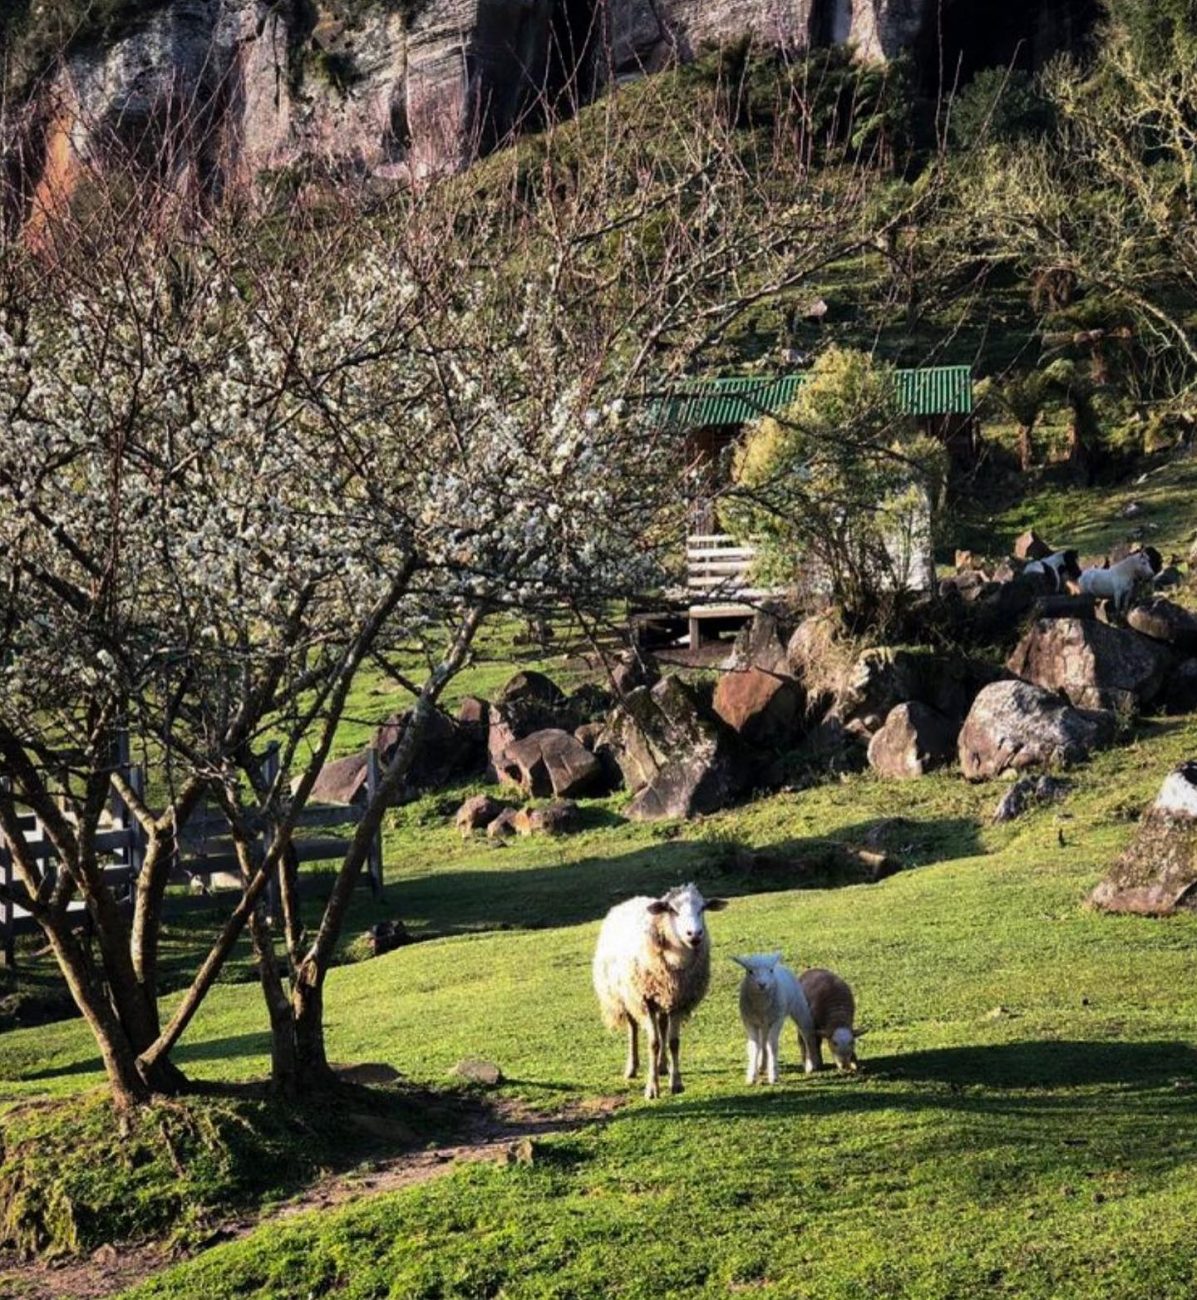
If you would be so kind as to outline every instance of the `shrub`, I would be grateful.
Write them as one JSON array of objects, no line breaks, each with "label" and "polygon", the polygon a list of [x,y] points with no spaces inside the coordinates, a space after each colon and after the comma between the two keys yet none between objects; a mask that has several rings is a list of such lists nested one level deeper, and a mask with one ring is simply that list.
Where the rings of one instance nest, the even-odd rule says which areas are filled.
[{"label": "shrub", "polygon": [[755,579],[770,586],[796,587],[806,595],[828,595],[865,625],[884,624],[900,612],[905,592],[927,580],[931,553],[931,507],[944,466],[939,446],[919,435],[912,419],[901,412],[893,370],[862,353],[833,347],[822,353],[793,404],[777,416],[761,418],[735,453],[732,487],[721,509],[728,531],[757,545]]}]

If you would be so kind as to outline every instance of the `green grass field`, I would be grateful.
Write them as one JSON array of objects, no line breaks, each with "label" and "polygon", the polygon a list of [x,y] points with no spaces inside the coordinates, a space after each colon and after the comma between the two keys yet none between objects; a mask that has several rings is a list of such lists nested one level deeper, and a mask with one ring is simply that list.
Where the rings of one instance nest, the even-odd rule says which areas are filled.
[{"label": "green grass field", "polygon": [[[289,1297],[912,1296],[1191,1296],[1197,1283],[1190,1233],[1197,1200],[1197,922],[1098,917],[1081,905],[1171,764],[1194,752],[1197,724],[1171,720],[1146,725],[1132,745],[1103,755],[1075,774],[1078,787],[1064,804],[1000,829],[987,824],[1001,790],[946,776],[890,785],[864,775],[799,793],[779,794],[684,828],[631,826],[617,819],[618,800],[589,805],[587,830],[568,841],[462,844],[430,799],[400,811],[388,832],[388,906],[416,931],[443,936],[331,973],[327,1001],[332,1058],[391,1063],[410,1085],[446,1086],[453,1063],[472,1052],[496,1060],[508,1078],[502,1092],[549,1111],[573,1100],[614,1096],[627,1101],[608,1120],[538,1142],[532,1165],[460,1167],[427,1184],[276,1222],[169,1270],[130,1295],[184,1297]],[[588,974],[597,921],[614,899],[691,878],[734,901],[714,922],[713,990],[682,1040],[686,1094],[650,1104],[621,1079],[622,1046],[599,1026]],[[861,1075],[802,1077],[792,1033],[784,1041],[782,1082],[775,1088],[746,1087],[731,954],[780,947],[792,963],[829,964],[853,981],[864,1025]],[[264,1010],[254,985],[225,985],[208,1000],[178,1056],[192,1078],[224,1084],[263,1077],[268,1068]],[[101,1079],[89,1037],[77,1021],[0,1036],[0,1100],[84,1097]],[[882,820],[884,841],[907,869],[876,886],[791,889],[780,868],[764,882],[744,868],[735,846],[768,847],[800,876],[805,853],[825,836],[858,844]]]}]

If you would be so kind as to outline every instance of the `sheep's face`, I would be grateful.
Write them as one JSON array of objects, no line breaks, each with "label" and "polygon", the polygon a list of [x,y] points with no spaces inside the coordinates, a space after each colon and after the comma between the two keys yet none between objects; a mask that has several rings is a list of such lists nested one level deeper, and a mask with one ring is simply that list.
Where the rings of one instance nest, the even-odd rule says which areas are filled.
[{"label": "sheep's face", "polygon": [[777,967],[783,955],[779,952],[768,954],[759,954],[735,957],[732,959],[746,971],[746,980],[750,987],[764,995],[771,995],[777,984]]},{"label": "sheep's face", "polygon": [[1153,548],[1146,548],[1133,553],[1130,559],[1134,562],[1130,567],[1133,576],[1137,578],[1151,579],[1158,570],[1162,562],[1158,551]]},{"label": "sheep's face", "polygon": [[830,1041],[830,1047],[838,1067],[843,1070],[855,1071],[858,1067],[855,1045],[856,1034],[852,1028],[842,1027],[835,1030]]},{"label": "sheep's face", "polygon": [[698,889],[692,884],[671,891],[648,906],[650,914],[664,916],[678,944],[691,949],[699,949],[706,938],[705,915],[707,911],[721,910],[727,905],[724,899],[705,900]]}]

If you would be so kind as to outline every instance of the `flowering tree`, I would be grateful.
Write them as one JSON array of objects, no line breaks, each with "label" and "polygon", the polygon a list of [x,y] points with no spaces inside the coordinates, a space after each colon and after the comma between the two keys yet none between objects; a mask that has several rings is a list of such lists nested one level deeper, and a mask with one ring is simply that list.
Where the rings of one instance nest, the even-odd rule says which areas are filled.
[{"label": "flowering tree", "polygon": [[[529,156],[514,150],[475,175],[437,181],[372,212],[352,194],[265,211],[234,205],[202,219],[160,200],[128,219],[127,187],[96,178],[85,214],[72,207],[41,225],[36,256],[10,245],[0,258],[0,409],[10,436],[0,451],[0,753],[0,826],[31,907],[99,1044],[116,1100],[125,1105],[182,1081],[169,1056],[246,925],[254,941],[271,1021],[275,1081],[292,1092],[326,1083],[322,986],[353,887],[385,807],[402,788],[431,713],[485,619],[563,601],[583,611],[651,583],[661,551],[681,531],[681,449],[652,419],[650,397],[722,339],[745,311],[869,240],[859,217],[870,180],[865,166],[818,184],[804,168],[790,122],[746,144],[696,102],[687,118],[640,101],[644,121],[624,116],[616,97],[605,105],[592,153],[550,129]],[[403,735],[346,853],[318,928],[304,932],[288,850],[293,831],[329,749],[355,675],[369,658],[399,676],[416,653],[427,664]],[[243,890],[166,1025],[157,1011],[157,949],[165,892],[179,832],[202,798],[225,810],[243,869]],[[114,787],[146,828],[148,849],[129,917],[102,873],[96,840]],[[121,731],[134,734],[153,772],[148,796],[129,789],[115,758]],[[58,854],[57,872],[38,862],[16,820],[22,806],[38,813]],[[282,955],[259,904],[272,878],[282,886]],[[71,927],[70,901],[82,899],[95,930],[99,964]],[[267,735],[282,738],[279,776],[265,784],[257,754]],[[260,826],[271,827],[265,852],[253,850]]]}]

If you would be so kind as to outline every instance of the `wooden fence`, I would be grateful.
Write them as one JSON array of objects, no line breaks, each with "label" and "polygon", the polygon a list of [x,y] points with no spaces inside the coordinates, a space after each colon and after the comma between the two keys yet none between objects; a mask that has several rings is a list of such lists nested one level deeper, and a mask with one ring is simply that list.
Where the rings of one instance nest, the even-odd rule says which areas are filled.
[{"label": "wooden fence", "polygon": [[[183,827],[168,881],[198,889],[202,900],[221,888],[241,889],[240,868],[226,818],[213,807],[202,803]],[[122,903],[132,906],[132,888],[145,860],[146,833],[115,790],[110,799],[110,825],[97,834],[96,847],[103,864],[104,878]],[[351,843],[347,836],[303,833],[343,825],[355,825],[362,819],[362,805],[309,804],[300,814],[292,844],[298,863],[341,858]],[[16,936],[38,930],[37,923],[27,909],[5,897],[0,899],[0,957],[8,967],[14,966]],[[53,871],[57,855],[39,820],[32,813],[20,817],[20,828],[36,862]],[[375,833],[367,856],[365,878],[376,898],[383,889],[383,859],[380,833]],[[7,893],[21,894],[23,888],[14,880],[12,853],[0,838],[0,883]],[[140,765],[131,763],[125,739],[118,760],[129,785],[140,796],[144,790],[144,772]],[[366,803],[374,797],[381,776],[378,752],[372,748],[367,751]],[[262,758],[262,776],[269,784],[278,773],[278,746],[270,746]],[[268,913],[276,917],[280,910],[277,879],[272,877],[267,896]],[[86,905],[78,899],[68,905],[68,912],[87,922]],[[177,894],[168,896],[167,911],[196,903]],[[273,828],[265,825],[258,836],[259,852],[264,852]]]}]

